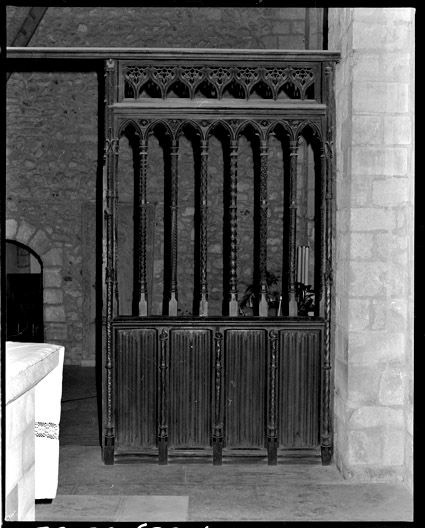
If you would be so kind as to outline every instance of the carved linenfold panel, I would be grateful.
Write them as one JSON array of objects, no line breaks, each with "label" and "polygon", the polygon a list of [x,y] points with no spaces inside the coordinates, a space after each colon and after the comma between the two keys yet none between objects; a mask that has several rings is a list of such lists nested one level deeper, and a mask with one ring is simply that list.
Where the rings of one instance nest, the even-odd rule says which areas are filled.
[{"label": "carved linenfold panel", "polygon": [[280,446],[286,448],[313,448],[318,446],[320,439],[319,423],[320,403],[320,380],[321,372],[320,349],[320,333],[313,331],[302,331],[292,332],[280,331],[280,363],[279,376],[280,380],[279,397]]},{"label": "carved linenfold panel", "polygon": [[265,391],[267,336],[265,330],[228,330],[225,335],[225,402],[224,406],[225,426],[225,446],[229,448],[259,448],[264,447],[265,419]]},{"label": "carved linenfold panel", "polygon": [[212,348],[211,332],[207,330],[195,330],[184,329],[170,331],[170,347],[172,352],[170,356],[169,391],[170,395],[178,395],[178,398],[169,398],[168,416],[169,447],[180,448],[198,448],[208,446],[211,434],[211,403],[212,359],[211,352]]},{"label": "carved linenfold panel", "polygon": [[156,354],[157,332],[153,329],[134,329],[127,331],[123,330],[116,333],[116,347],[121,352],[117,356],[117,414],[117,442],[122,446],[155,447],[156,443],[157,411],[157,375]]},{"label": "carved linenfold panel", "polygon": [[[128,99],[138,99],[144,96],[167,98],[171,92],[175,95],[192,99],[198,96],[203,96],[209,98],[220,99],[226,95],[248,99],[255,93],[263,98],[276,100],[283,91],[288,98],[299,99],[314,99],[314,85],[316,81],[316,72],[313,67],[290,65],[279,67],[249,66],[236,65],[226,66],[209,66],[205,65],[181,66],[128,65],[123,68],[124,88],[124,97]],[[185,90],[174,89],[180,84],[184,86]]]}]

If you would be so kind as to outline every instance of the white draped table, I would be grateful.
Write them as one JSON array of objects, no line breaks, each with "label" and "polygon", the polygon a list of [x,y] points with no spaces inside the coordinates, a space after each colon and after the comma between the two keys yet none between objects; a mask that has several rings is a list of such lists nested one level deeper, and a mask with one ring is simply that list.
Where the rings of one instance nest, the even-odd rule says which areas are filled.
[{"label": "white draped table", "polygon": [[56,497],[58,478],[59,456],[59,426],[61,409],[62,381],[64,354],[64,347],[57,344],[6,342],[6,388],[5,392],[6,418],[6,519],[15,520],[34,520],[34,499],[52,499]]}]

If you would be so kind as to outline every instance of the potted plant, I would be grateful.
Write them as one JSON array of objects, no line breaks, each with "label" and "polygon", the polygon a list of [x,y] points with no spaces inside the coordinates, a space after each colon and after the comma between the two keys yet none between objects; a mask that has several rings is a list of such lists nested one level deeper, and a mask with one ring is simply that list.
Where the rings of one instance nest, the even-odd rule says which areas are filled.
[{"label": "potted plant", "polygon": [[[276,287],[272,288],[277,285],[280,277],[272,272],[266,271],[266,279],[268,291],[267,294],[267,300],[269,308],[269,315],[272,316],[277,315],[280,297],[280,292]],[[243,297],[240,303],[240,310],[241,314],[246,316],[253,315],[254,309],[258,304],[260,292],[259,291],[258,285],[250,284],[246,289]]]}]

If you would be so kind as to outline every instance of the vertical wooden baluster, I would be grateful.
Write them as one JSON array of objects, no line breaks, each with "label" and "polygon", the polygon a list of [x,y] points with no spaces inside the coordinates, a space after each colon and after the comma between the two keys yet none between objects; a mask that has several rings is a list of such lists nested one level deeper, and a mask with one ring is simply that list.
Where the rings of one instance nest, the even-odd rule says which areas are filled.
[{"label": "vertical wooden baluster", "polygon": [[148,316],[147,281],[146,258],[147,223],[147,216],[146,205],[147,201],[146,190],[147,168],[147,163],[148,143],[146,138],[140,139],[139,150],[140,169],[138,181],[138,210],[139,220],[138,224],[140,229],[139,236],[139,253],[138,258],[139,268],[138,273],[139,299],[138,312],[139,316]]},{"label": "vertical wooden baluster", "polygon": [[170,207],[171,219],[171,275],[170,294],[168,314],[170,316],[177,316],[177,219],[178,197],[178,159],[179,153],[178,140],[174,138],[172,140],[170,153],[171,159],[171,203]]},{"label": "vertical wooden baluster", "polygon": [[232,139],[230,146],[230,289],[229,312],[229,316],[239,316],[239,310],[237,286],[237,169],[238,147],[238,139]]},{"label": "vertical wooden baluster", "polygon": [[315,275],[317,277],[318,285],[316,289],[315,299],[316,311],[315,315],[324,317],[324,298],[323,294],[324,286],[324,274],[326,267],[326,237],[324,231],[326,224],[326,202],[326,161],[324,145],[322,145],[320,151],[320,191],[319,221],[320,225],[318,230],[317,228],[318,237],[320,241],[320,245],[318,248],[317,260],[319,269]]},{"label": "vertical wooden baluster", "polygon": [[208,292],[207,269],[207,219],[208,203],[207,199],[208,183],[208,140],[201,140],[201,156],[200,179],[200,290],[201,296],[199,306],[199,316],[208,316]]},{"label": "vertical wooden baluster", "polygon": [[321,456],[323,465],[327,465],[331,463],[333,447],[332,433],[330,413],[331,413],[331,336],[331,302],[333,275],[332,265],[333,221],[333,191],[335,175],[335,162],[333,154],[334,128],[334,118],[335,112],[333,67],[330,63],[324,67],[325,95],[327,107],[326,158],[326,239],[325,245],[326,255],[325,286],[324,296],[325,298],[325,334],[322,369],[323,367],[323,381],[322,390],[323,398],[322,413],[321,436]]},{"label": "vertical wooden baluster", "polygon": [[160,334],[159,338],[160,344],[159,350],[160,354],[159,363],[159,382],[158,386],[159,392],[158,398],[159,404],[159,419],[158,432],[159,464],[164,465],[168,463],[168,434],[167,411],[167,381],[168,359],[168,333],[164,328]]},{"label": "vertical wooden baluster", "polygon": [[268,305],[267,296],[268,292],[267,279],[267,222],[268,202],[267,189],[268,167],[268,143],[267,139],[262,139],[260,145],[260,250],[260,287],[259,316],[264,317],[268,317]]},{"label": "vertical wooden baluster", "polygon": [[277,465],[277,446],[278,442],[277,425],[277,398],[278,390],[277,386],[278,382],[277,376],[278,358],[278,335],[276,331],[272,330],[269,333],[269,347],[268,370],[268,410],[267,414],[268,418],[267,429],[267,440],[268,462],[269,465]]},{"label": "vertical wooden baluster", "polygon": [[298,147],[297,140],[290,140],[290,216],[289,239],[289,316],[297,316],[298,312],[297,308],[296,293],[296,215],[297,211],[296,202],[296,179]]},{"label": "vertical wooden baluster", "polygon": [[223,432],[223,411],[222,407],[223,369],[223,359],[222,350],[223,334],[220,332],[216,332],[214,337],[215,343],[215,406],[213,432],[213,465],[222,465]]},{"label": "vertical wooden baluster", "polygon": [[105,384],[105,397],[106,401],[104,418],[105,422],[105,435],[103,445],[103,459],[106,465],[114,464],[114,446],[115,442],[114,419],[113,390],[113,331],[112,322],[116,309],[114,301],[114,295],[116,283],[116,252],[115,248],[116,240],[115,224],[116,220],[116,173],[118,152],[116,148],[118,141],[113,135],[113,113],[110,106],[114,103],[116,63],[110,59],[105,62],[105,132],[104,165],[106,189],[106,205],[104,213],[106,226],[106,267],[105,272],[106,294],[106,310],[105,317],[106,321],[105,342],[106,347],[105,360],[106,379]]}]

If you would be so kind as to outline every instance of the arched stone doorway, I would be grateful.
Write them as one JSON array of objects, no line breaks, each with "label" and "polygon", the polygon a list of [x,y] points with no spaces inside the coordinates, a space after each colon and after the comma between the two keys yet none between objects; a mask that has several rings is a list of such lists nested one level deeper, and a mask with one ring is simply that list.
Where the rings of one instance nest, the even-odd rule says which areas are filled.
[{"label": "arched stone doorway", "polygon": [[12,341],[35,342],[43,342],[44,338],[43,309],[43,267],[41,259],[32,249],[25,245],[15,241],[6,240],[6,295],[7,317],[7,340]]}]

